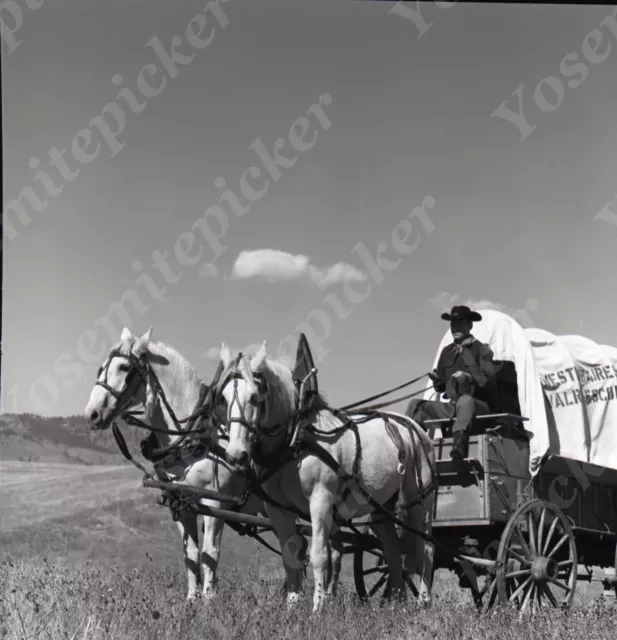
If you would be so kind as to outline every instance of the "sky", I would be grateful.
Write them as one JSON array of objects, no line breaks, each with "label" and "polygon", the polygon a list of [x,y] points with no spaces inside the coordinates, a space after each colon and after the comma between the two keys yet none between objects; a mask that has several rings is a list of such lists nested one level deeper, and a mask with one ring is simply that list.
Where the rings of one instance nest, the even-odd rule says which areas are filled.
[{"label": "sky", "polygon": [[[448,9],[424,2],[421,13],[429,28],[423,33],[395,2],[232,0],[215,4],[130,1],[56,0],[33,10],[20,1],[21,16],[0,15],[12,32],[2,42],[5,192],[2,411],[63,415],[83,413],[98,367],[126,324],[137,335],[153,326],[153,337],[179,350],[208,381],[213,375],[220,343],[249,352],[265,340],[270,354],[278,356],[305,330],[318,360],[320,390],[338,407],[388,389],[429,370],[447,326],[438,315],[460,301],[506,309],[526,323],[559,334],[579,333],[600,343],[615,344],[614,276],[617,266],[616,188],[617,130],[615,124],[617,41],[604,19],[615,10],[608,6],[456,4]],[[110,307],[128,292],[143,306],[136,309],[124,298],[127,317],[110,316]],[[505,102],[514,114],[522,109],[527,128],[493,114]],[[24,226],[7,203],[29,188],[21,201],[30,221]],[[280,154],[295,164],[269,169],[263,154],[274,155],[277,138]],[[162,62],[175,36],[180,60]],[[222,196],[227,189],[235,195],[240,216]],[[154,265],[156,251],[166,256],[167,273]],[[63,174],[52,150],[65,150]],[[387,267],[375,267],[380,242]],[[184,266],[174,256],[177,241]]]}]

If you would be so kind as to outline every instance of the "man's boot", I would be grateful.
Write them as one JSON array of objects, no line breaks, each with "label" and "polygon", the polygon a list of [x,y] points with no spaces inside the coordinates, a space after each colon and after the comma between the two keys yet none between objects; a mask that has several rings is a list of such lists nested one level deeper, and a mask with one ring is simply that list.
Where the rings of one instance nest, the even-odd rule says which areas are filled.
[{"label": "man's boot", "polygon": [[458,460],[466,458],[468,455],[468,448],[469,436],[467,432],[461,431],[455,431],[453,434],[453,446],[450,455],[451,459],[456,459]]}]

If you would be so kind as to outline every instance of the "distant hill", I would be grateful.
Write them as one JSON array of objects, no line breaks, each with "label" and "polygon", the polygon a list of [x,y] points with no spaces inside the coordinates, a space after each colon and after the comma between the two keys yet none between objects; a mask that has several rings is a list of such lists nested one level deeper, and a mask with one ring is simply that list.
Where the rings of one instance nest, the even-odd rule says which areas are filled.
[{"label": "distant hill", "polygon": [[[49,558],[67,558],[72,564],[94,559],[99,565],[109,563],[137,567],[147,562],[147,554],[153,557],[158,566],[176,566],[184,590],[186,572],[182,558],[182,540],[167,508],[156,505],[157,490],[142,488],[141,483],[142,474],[120,457],[120,463],[88,466],[73,463],[0,461],[0,562],[43,556]],[[282,579],[282,567],[278,556],[260,546],[258,542],[229,530],[223,536],[221,566],[240,568],[257,560],[265,577],[275,573]],[[277,545],[273,535],[268,533],[264,536],[270,544]]]},{"label": "distant hill", "polygon": [[[37,462],[57,462],[83,464],[119,464],[125,461],[118,449],[111,430],[99,431],[91,430],[85,418],[80,416],[58,417],[45,417],[33,414],[1,414],[0,419],[0,451],[3,459]],[[148,435],[145,431],[122,425],[121,428],[131,452],[139,453],[139,443]]]}]

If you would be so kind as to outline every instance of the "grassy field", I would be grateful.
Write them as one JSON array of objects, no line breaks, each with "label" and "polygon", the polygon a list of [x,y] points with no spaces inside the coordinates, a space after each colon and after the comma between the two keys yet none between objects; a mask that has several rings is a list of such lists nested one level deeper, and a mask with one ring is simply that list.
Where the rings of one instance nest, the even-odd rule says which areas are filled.
[{"label": "grassy field", "polygon": [[[27,463],[16,461],[1,461],[0,466],[0,560],[9,559],[15,560],[43,556],[65,559],[71,563],[91,560],[101,563],[125,562],[135,565],[147,562],[146,552],[159,563],[170,563],[182,567],[182,545],[180,536],[168,510],[156,504],[157,491],[141,487],[141,473],[129,464],[84,466],[76,464]],[[227,531],[221,561],[224,566],[235,566],[255,558],[278,565],[275,556],[252,540],[240,539],[231,531]]]},{"label": "grassy field", "polygon": [[181,640],[246,638],[263,639],[335,638],[339,640],[367,638],[470,639],[548,638],[561,640],[585,638],[590,640],[614,638],[617,625],[617,610],[603,605],[601,601],[577,608],[567,616],[551,610],[539,615],[533,622],[518,622],[514,613],[497,610],[478,615],[451,589],[439,584],[434,606],[428,610],[420,610],[412,603],[381,608],[375,603],[359,605],[350,591],[346,590],[319,615],[310,615],[310,596],[304,597],[297,609],[288,612],[276,584],[259,576],[254,566],[243,573],[226,571],[221,580],[218,598],[207,606],[200,602],[189,604],[183,599],[184,583],[176,569],[155,564],[140,568],[109,566],[94,562],[75,564],[40,560],[0,563],[0,578],[5,590],[0,612],[2,631],[5,637],[18,639],[35,638],[146,640],[155,639]]},{"label": "grassy field", "polygon": [[358,604],[350,578],[349,558],[345,563],[341,593],[320,615],[312,616],[310,571],[306,593],[297,610],[287,611],[280,589],[283,574],[278,557],[252,540],[238,536],[228,528],[224,533],[218,597],[210,604],[185,602],[186,580],[182,559],[181,541],[167,509],[155,505],[156,492],[142,488],[140,473],[129,465],[90,465],[38,462],[3,461],[0,465],[0,590],[0,637],[18,640],[43,639],[59,640],[106,639],[130,640],[220,638],[402,638],[561,638],[614,638],[617,627],[617,604],[599,599],[601,585],[579,585],[576,606],[568,615],[548,610],[532,622],[517,622],[514,612],[495,610],[479,615],[473,610],[468,593],[459,590],[456,578],[448,572],[437,572],[434,606],[428,610],[417,609],[415,603],[379,608],[378,603]]}]

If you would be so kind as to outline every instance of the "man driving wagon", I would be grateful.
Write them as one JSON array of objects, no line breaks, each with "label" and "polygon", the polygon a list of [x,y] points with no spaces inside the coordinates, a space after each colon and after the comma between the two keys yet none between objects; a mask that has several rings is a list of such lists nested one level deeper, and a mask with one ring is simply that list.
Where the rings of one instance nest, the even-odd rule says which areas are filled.
[{"label": "man driving wagon", "polygon": [[453,341],[442,350],[436,367],[429,375],[435,390],[439,393],[444,393],[449,402],[433,401],[414,399],[408,405],[406,414],[420,424],[427,420],[434,419],[453,418],[453,446],[450,454],[453,459],[467,458],[469,437],[474,416],[491,414],[496,383],[495,374],[496,369],[491,348],[486,344],[476,339],[471,333],[473,322],[481,321],[483,316],[464,305],[452,306],[451,313],[442,313],[441,318],[449,322]]}]

